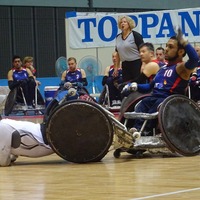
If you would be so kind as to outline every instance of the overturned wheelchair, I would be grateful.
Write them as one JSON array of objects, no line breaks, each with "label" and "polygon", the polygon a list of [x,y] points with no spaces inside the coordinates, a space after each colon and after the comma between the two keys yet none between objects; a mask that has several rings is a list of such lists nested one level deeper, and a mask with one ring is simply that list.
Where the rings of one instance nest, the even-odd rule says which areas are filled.
[{"label": "overturned wheelchair", "polygon": [[[47,141],[53,149],[59,156],[68,161],[78,163],[94,162],[99,161],[106,155],[111,148],[112,144],[115,150],[114,155],[115,157],[119,157],[121,152],[124,151],[131,153],[149,151],[153,152],[157,151],[166,153],[167,152],[185,156],[193,156],[199,154],[200,150],[200,133],[199,129],[200,109],[195,102],[182,95],[174,95],[167,98],[160,107],[158,112],[151,114],[129,112],[130,105],[128,106],[119,122],[112,113],[107,110],[100,105],[93,102],[78,100],[68,101],[56,107],[50,114],[47,120],[44,120],[46,137]],[[160,132],[160,134],[152,136],[141,136],[141,133],[144,129],[145,125],[137,135],[129,134],[127,125],[129,121],[133,120],[138,117],[142,117],[146,120],[157,118]],[[122,123],[123,120],[125,124]]]},{"label": "overturned wheelchair", "polygon": [[7,97],[5,104],[4,113],[6,117],[12,113],[15,114],[19,113],[23,113],[24,115],[28,115],[29,110],[30,111],[37,115],[39,114],[43,114],[45,107],[45,103],[43,98],[37,86],[35,88],[35,94],[34,107],[29,108],[26,101],[23,90],[21,87],[17,87],[10,91]]}]

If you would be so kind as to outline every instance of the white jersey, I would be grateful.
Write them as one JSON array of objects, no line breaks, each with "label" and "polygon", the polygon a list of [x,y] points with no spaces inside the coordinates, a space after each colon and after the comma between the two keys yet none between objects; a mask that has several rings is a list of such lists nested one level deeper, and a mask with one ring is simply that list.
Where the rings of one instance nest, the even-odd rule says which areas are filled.
[{"label": "white jersey", "polygon": [[[1,166],[5,166],[9,165],[11,161],[10,158],[11,155],[19,156],[34,157],[39,157],[49,155],[53,153],[53,151],[50,147],[50,146],[45,144],[42,135],[40,128],[40,124],[38,124],[26,121],[19,121],[8,119],[2,119],[0,122],[0,139],[1,137],[0,144],[0,164]],[[17,130],[19,132],[21,140],[20,146],[16,148],[11,147],[12,139],[12,133]]]}]

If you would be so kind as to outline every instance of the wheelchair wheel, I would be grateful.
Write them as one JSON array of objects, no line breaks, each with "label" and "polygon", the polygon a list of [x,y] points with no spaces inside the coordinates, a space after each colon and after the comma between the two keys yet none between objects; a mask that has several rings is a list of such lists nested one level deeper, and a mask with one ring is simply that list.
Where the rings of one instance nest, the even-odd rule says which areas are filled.
[{"label": "wheelchair wheel", "polygon": [[[125,120],[124,115],[125,112],[130,112],[134,111],[135,105],[141,100],[147,96],[149,96],[149,94],[145,94],[145,95],[138,92],[132,92],[129,96],[122,101],[121,109],[120,110],[120,114],[118,118],[120,122],[124,124]],[[126,123],[127,128],[132,128],[134,121],[133,119],[129,119],[127,125]]]},{"label": "wheelchair wheel", "polygon": [[14,89],[10,91],[7,97],[5,104],[5,110],[4,112],[5,116],[8,116],[12,111],[15,104],[15,103],[17,96],[17,90],[19,89],[15,88]]},{"label": "wheelchair wheel", "polygon": [[[52,111],[47,122],[46,127],[46,137],[50,145],[57,155],[68,161],[78,163],[96,162],[99,161],[107,154],[108,150],[112,143],[113,139],[113,129],[112,124],[109,118],[103,108],[96,103],[78,100],[72,100],[74,101],[69,101],[62,104]],[[97,129],[98,123],[99,125]]]},{"label": "wheelchair wheel", "polygon": [[101,105],[103,105],[107,104],[106,93],[107,93],[106,89],[105,85],[100,95],[98,103]]},{"label": "wheelchair wheel", "polygon": [[40,92],[41,91],[37,90],[37,104],[40,105],[45,105],[45,103],[43,97]]},{"label": "wheelchair wheel", "polygon": [[55,99],[53,99],[48,105],[46,109],[45,108],[44,118],[43,116],[43,121],[46,123],[48,119],[49,116],[53,111],[59,104],[59,102]]},{"label": "wheelchair wheel", "polygon": [[188,97],[181,95],[173,95],[164,100],[160,107],[158,118],[160,127],[163,137],[165,141],[168,145],[171,150],[185,156],[191,156],[199,154],[200,150],[200,127],[199,123],[200,117],[200,109],[196,103],[192,100],[188,99]]}]

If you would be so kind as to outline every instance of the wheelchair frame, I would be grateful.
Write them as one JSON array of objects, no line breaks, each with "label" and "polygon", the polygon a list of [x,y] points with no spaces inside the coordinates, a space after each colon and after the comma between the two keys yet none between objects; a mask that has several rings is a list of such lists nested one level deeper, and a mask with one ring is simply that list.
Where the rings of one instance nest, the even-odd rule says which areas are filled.
[{"label": "wheelchair frame", "polygon": [[[23,90],[21,87],[17,87],[10,91],[7,97],[5,104],[4,111],[4,115],[7,116],[11,114],[12,113],[16,113],[20,112],[24,114],[24,115],[28,115],[29,113],[29,111],[34,111],[35,116],[36,115],[39,115],[44,113],[45,105],[44,100],[42,96],[39,91],[38,86],[36,86],[35,89],[35,108],[28,108],[28,107],[24,94]],[[23,98],[20,100],[24,102],[17,102],[17,104],[16,105],[16,101],[18,97],[18,90],[20,90],[22,97]],[[38,102],[40,100],[41,103],[39,105]],[[40,99],[38,99],[39,97]]]}]

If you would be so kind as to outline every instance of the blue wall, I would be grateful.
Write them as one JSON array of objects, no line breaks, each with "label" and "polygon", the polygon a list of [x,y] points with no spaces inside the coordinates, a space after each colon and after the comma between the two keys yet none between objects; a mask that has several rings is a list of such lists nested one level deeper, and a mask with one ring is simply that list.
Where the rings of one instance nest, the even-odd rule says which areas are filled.
[{"label": "blue wall", "polygon": [[[95,80],[93,82],[90,77],[87,78],[88,82],[88,86],[86,87],[90,94],[91,93],[101,93],[101,92],[103,88],[102,83],[101,84],[103,76],[97,76],[93,79]],[[45,86],[58,86],[60,82],[60,78],[58,77],[49,77],[47,78],[37,78],[37,80],[41,82],[41,85],[39,87],[40,91],[44,98],[44,90]],[[0,86],[8,86],[8,84],[7,79],[0,79]]]}]

